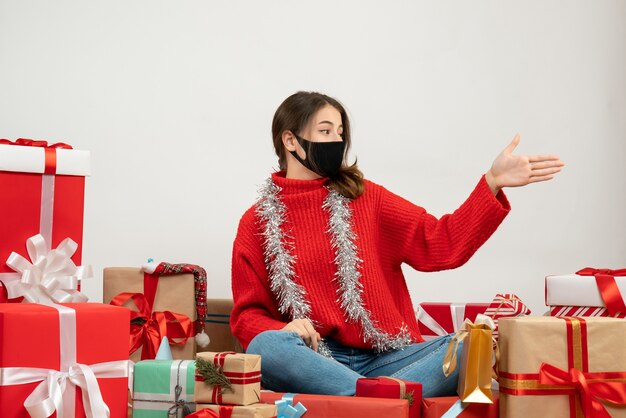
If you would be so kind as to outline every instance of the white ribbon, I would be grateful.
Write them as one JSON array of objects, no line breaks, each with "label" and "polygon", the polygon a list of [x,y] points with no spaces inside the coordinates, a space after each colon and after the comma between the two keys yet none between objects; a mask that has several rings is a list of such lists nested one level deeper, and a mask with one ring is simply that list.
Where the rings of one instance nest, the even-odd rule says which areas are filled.
[{"label": "white ribbon", "polygon": [[48,251],[46,240],[39,234],[28,239],[26,244],[30,262],[19,254],[12,252],[6,263],[11,268],[21,274],[18,279],[10,278],[5,283],[10,298],[24,296],[27,301],[33,303],[58,303],[85,302],[89,299],[77,290],[79,281],[93,276],[90,266],[76,267],[71,258],[79,246],[70,237],[62,241],[56,249]]},{"label": "white ribbon", "polygon": [[[97,380],[99,378],[112,378],[129,377],[129,360],[123,360],[87,365],[76,363],[72,363],[66,372],[48,369],[14,367],[0,368],[0,386],[5,386],[41,382],[23,403],[32,418],[46,418],[56,411],[58,418],[62,418],[68,410],[64,404],[64,394],[67,390],[74,391],[76,386],[81,388],[84,406],[87,418],[109,417],[110,413],[108,406],[104,403]],[[70,405],[69,411],[71,411],[69,416],[73,416],[74,405]]]},{"label": "white ribbon", "polygon": [[[439,336],[443,336],[451,334],[444,329],[432,316],[425,311],[420,304],[416,313],[417,320],[433,332],[436,336],[422,336],[426,341],[431,340]],[[465,304],[461,303],[450,303],[450,309],[453,327],[453,333],[462,328],[465,318]]]},{"label": "white ribbon", "polygon": [[12,367],[0,368],[0,386],[6,386],[41,382],[25,400],[24,405],[32,418],[46,418],[56,412],[58,418],[68,418],[74,416],[75,404],[75,387],[81,387],[84,410],[87,418],[110,417],[109,407],[104,403],[97,379],[102,378],[118,378],[129,377],[129,360],[107,362],[90,365],[76,363],[76,322],[75,311],[70,308],[58,305],[48,305],[59,311],[60,345],[60,370],[22,367]]}]

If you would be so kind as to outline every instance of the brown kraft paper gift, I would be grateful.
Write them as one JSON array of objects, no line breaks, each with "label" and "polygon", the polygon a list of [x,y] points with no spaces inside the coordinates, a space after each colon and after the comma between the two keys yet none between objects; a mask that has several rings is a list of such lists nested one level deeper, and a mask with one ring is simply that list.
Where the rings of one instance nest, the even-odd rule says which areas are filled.
[{"label": "brown kraft paper gift", "polygon": [[561,418],[604,417],[626,417],[626,407],[605,402],[601,398],[608,395],[610,399],[621,403],[626,402],[626,351],[623,346],[626,339],[626,320],[610,318],[584,318],[526,317],[522,318],[504,318],[500,320],[500,348],[501,352],[499,372],[500,394],[500,413],[502,417],[514,418],[542,417]]},{"label": "brown kraft paper gift", "polygon": [[[202,403],[237,405],[248,405],[260,402],[261,356],[257,355],[228,352],[217,353],[213,352],[199,352],[196,357],[195,402]],[[208,382],[225,382],[227,384],[213,384]],[[207,379],[208,374],[212,379]]]},{"label": "brown kraft paper gift", "polygon": [[[179,274],[181,275],[160,276],[153,308],[153,312],[168,311],[188,316],[191,321],[196,321],[195,286],[193,274]],[[108,304],[117,295],[124,292],[144,293],[144,273],[141,268],[123,267],[110,267],[104,269],[103,287],[104,285],[103,303]],[[177,360],[194,360],[196,349],[195,341],[192,335],[184,345],[170,344],[173,358]],[[140,361],[142,348],[131,354],[130,359],[135,362]],[[127,302],[124,306],[137,310],[132,302]]]}]

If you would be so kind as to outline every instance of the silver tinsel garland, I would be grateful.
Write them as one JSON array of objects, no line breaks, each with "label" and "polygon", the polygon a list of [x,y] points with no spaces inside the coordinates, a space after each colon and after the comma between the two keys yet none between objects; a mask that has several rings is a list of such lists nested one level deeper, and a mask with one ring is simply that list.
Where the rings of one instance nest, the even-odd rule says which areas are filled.
[{"label": "silver tinsel garland", "polygon": [[[359,281],[361,274],[358,269],[362,261],[358,257],[358,249],[355,243],[357,237],[352,230],[351,219],[351,211],[347,203],[351,201],[334,190],[328,189],[328,194],[322,207],[329,212],[329,231],[332,246],[335,252],[335,263],[337,267],[335,278],[338,284],[339,302],[349,321],[361,323],[364,341],[370,343],[377,352],[403,348],[413,342],[405,324],[401,327],[399,333],[394,336],[378,329],[369,312],[365,309],[362,296],[362,285]],[[282,228],[285,218],[286,208],[279,195],[281,189],[269,178],[260,191],[260,197],[255,211],[264,225],[263,231],[265,260],[268,267],[271,290],[278,299],[280,312],[289,315],[293,319],[308,319],[311,311],[310,303],[306,299],[306,290],[295,282],[295,256],[289,251],[294,249],[293,244],[288,242],[288,237]],[[319,350],[320,354],[331,357],[331,353],[327,345],[321,340]]]}]

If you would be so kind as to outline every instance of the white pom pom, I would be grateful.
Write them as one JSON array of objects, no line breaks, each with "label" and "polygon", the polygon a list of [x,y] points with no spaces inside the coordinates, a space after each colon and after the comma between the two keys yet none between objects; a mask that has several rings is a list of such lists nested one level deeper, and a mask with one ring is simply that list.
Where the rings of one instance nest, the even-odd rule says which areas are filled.
[{"label": "white pom pom", "polygon": [[208,346],[210,342],[210,337],[202,330],[200,333],[196,334],[195,339],[198,346],[199,347],[203,348]]}]

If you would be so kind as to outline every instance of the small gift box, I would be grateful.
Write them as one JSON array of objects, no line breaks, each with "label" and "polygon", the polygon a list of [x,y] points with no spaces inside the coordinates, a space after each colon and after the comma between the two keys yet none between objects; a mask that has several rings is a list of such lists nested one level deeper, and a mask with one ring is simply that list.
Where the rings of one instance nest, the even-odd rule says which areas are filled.
[{"label": "small gift box", "polygon": [[365,397],[339,396],[304,394],[289,394],[267,391],[261,391],[261,402],[267,403],[271,403],[284,401],[288,403],[296,405],[300,402],[305,409],[304,418],[324,418],[328,417],[339,418],[355,418],[374,417],[397,418],[408,418],[409,409],[408,400],[404,399],[373,398]]},{"label": "small gift box", "polygon": [[[202,410],[207,409],[215,413],[214,417],[221,418],[272,418],[276,416],[276,406],[272,404],[258,403],[250,405],[242,406],[214,405],[215,404],[197,404],[197,408],[198,412],[194,415],[190,415],[189,418],[203,418]],[[206,414],[207,418],[211,417],[211,415]]]},{"label": "small gift box", "polygon": [[195,388],[195,399],[197,403],[227,404],[244,406],[260,402],[261,360],[261,356],[228,352],[217,353],[213,352],[202,352],[197,354],[196,359]]},{"label": "small gift box", "polygon": [[195,367],[195,362],[191,360],[147,360],[136,363],[134,367],[133,418],[169,418],[173,417],[182,418],[196,410],[194,401]]},{"label": "small gift box", "polygon": [[458,345],[463,342],[459,371],[457,392],[463,402],[476,403],[493,403],[493,397],[491,386],[493,371],[493,350],[494,342],[492,333],[494,326],[493,319],[484,315],[479,315],[476,320],[476,324],[466,319],[463,329],[455,334],[449,345],[444,361],[444,376],[449,376],[455,370]]},{"label": "small gift box", "polygon": [[356,397],[369,397],[399,399],[406,399],[409,403],[409,418],[421,418],[421,409],[422,387],[421,383],[408,381],[390,377],[381,377],[371,378],[362,378],[357,380],[356,389]]},{"label": "small gift box", "polygon": [[157,350],[162,338],[166,336],[172,345],[172,354],[174,359],[194,360],[196,346],[194,338],[194,322],[198,317],[198,322],[203,324],[206,311],[206,274],[201,267],[189,264],[149,263],[142,268],[134,268],[112,267],[104,269],[104,290],[103,299],[105,303],[128,306],[137,312],[132,316],[130,358],[134,361],[154,359]]},{"label": "small gift box", "polygon": [[625,294],[626,296],[626,269],[617,270],[585,268],[573,274],[546,276],[545,281],[545,300],[547,306],[560,308],[556,310],[551,307],[551,316],[565,316],[572,312],[577,312],[576,316],[606,316],[622,318],[626,317]]},{"label": "small gift box", "polygon": [[111,418],[126,418],[129,366],[128,355],[129,309],[94,303],[75,303],[49,306],[37,304],[6,304],[0,304],[0,409],[2,418],[19,418],[51,416],[56,410],[59,416],[83,418],[87,416],[106,417],[108,408]]},{"label": "small gift box", "polygon": [[489,303],[440,303],[426,302],[419,304],[416,314],[421,335],[427,341],[435,338],[457,332],[463,325],[466,318],[473,322],[478,314],[484,314],[489,306]]},{"label": "small gift box", "polygon": [[459,397],[446,397],[424,398],[422,404],[423,413],[422,418],[438,418],[442,417],[451,418],[455,417],[462,418],[499,418],[499,404],[497,394],[494,394],[494,400],[493,404],[475,403],[462,403]]},{"label": "small gift box", "polygon": [[497,341],[498,335],[498,323],[501,318],[524,316],[530,315],[531,311],[521,300],[519,297],[514,294],[497,294],[485,312],[485,315],[493,319],[494,323],[493,336]]},{"label": "small gift box", "polygon": [[626,320],[610,318],[574,318],[529,317],[503,319],[500,324],[500,350],[501,354],[499,368],[500,400],[500,415],[512,418],[544,417],[557,418],[592,417],[626,417],[626,351],[623,347],[626,336]]},{"label": "small gift box", "polygon": [[8,283],[18,280],[22,277],[4,262],[12,252],[23,254],[27,252],[26,242],[28,238],[40,233],[47,244],[46,251],[58,247],[69,236],[77,245],[70,259],[76,265],[81,265],[85,177],[90,175],[90,152],[71,149],[68,144],[49,144],[45,141],[34,141],[26,139],[19,139],[14,142],[0,138],[0,218],[0,230],[2,234],[0,242],[0,278],[7,286],[8,298],[13,299],[17,297]]}]

